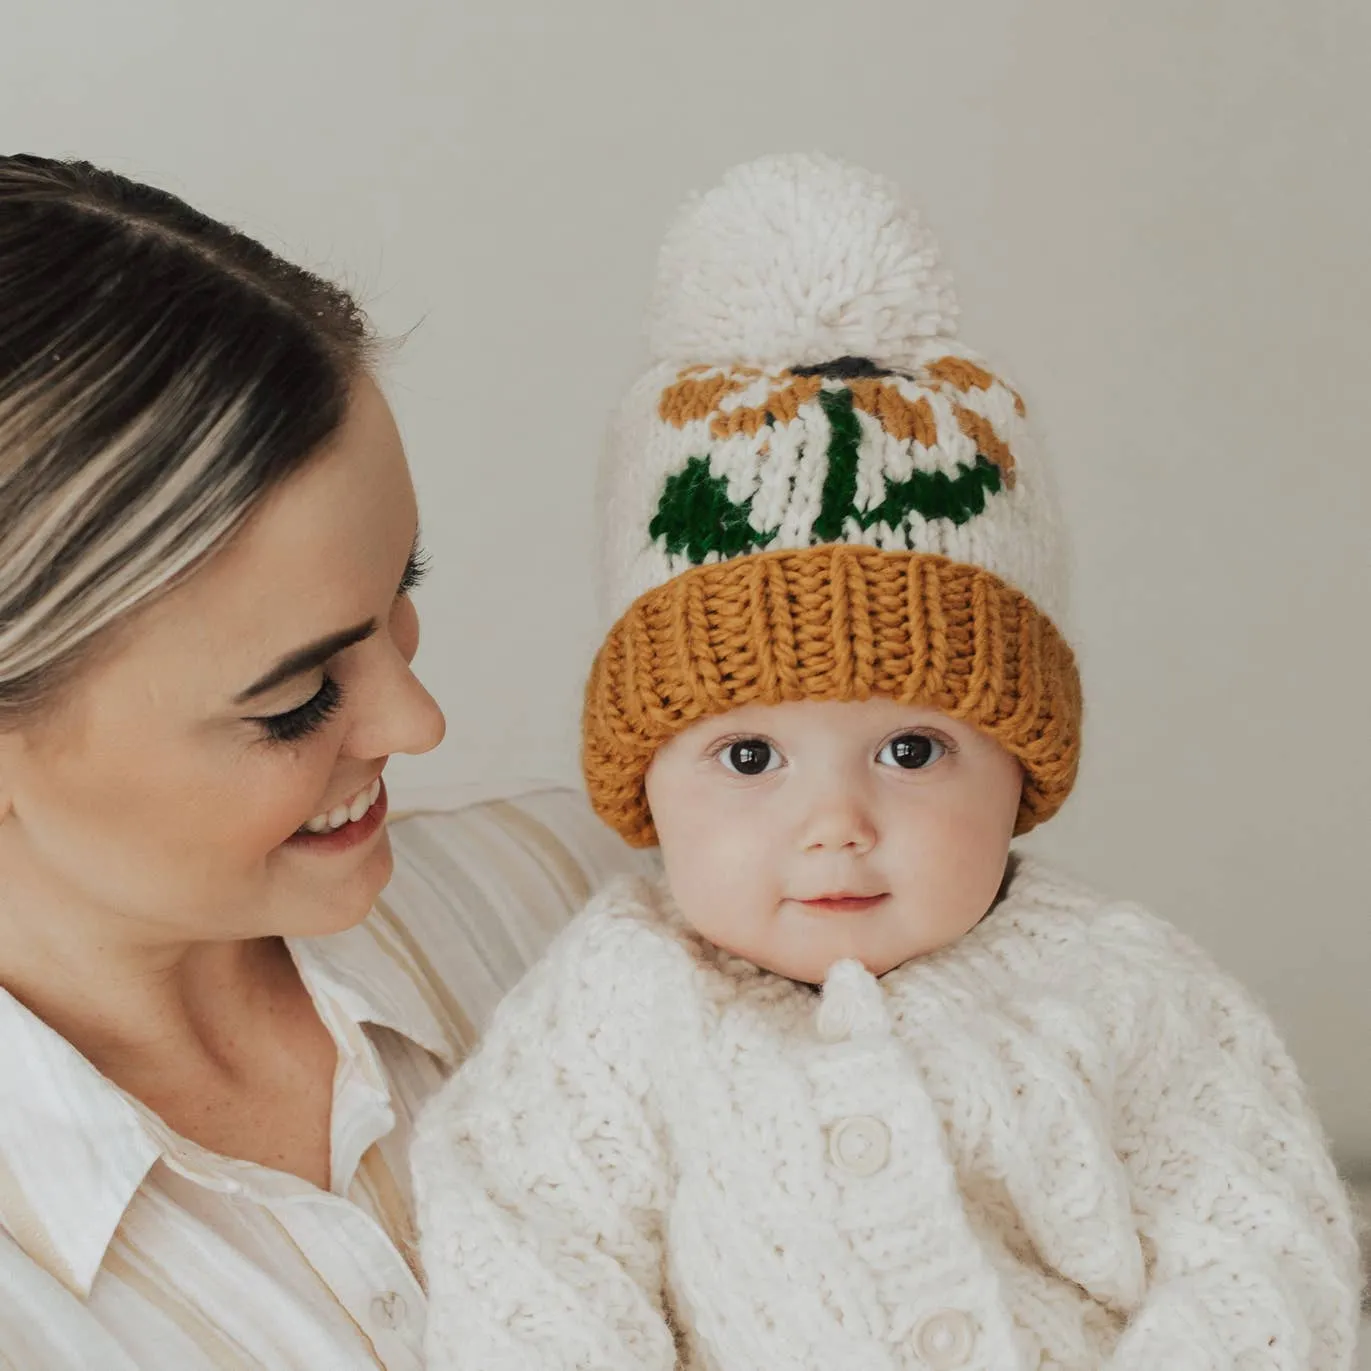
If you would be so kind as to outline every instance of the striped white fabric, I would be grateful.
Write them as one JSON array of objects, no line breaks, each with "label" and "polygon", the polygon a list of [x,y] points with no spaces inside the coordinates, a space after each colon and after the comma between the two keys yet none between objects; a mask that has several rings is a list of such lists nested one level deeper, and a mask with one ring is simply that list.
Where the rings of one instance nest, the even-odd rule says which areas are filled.
[{"label": "striped white fabric", "polygon": [[269,1367],[270,1371],[418,1371],[426,1301],[417,1260],[405,1153],[415,1112],[471,1045],[495,1005],[596,884],[643,861],[597,821],[579,794],[550,788],[454,807],[443,802],[395,814],[390,825],[397,873],[371,917],[357,928],[331,938],[294,940],[290,948],[339,1050],[332,1122],[333,1189],[326,1193],[296,1178],[208,1152],[174,1133],[100,1074],[58,1035],[0,990],[0,1368],[25,1371],[219,1371]]}]

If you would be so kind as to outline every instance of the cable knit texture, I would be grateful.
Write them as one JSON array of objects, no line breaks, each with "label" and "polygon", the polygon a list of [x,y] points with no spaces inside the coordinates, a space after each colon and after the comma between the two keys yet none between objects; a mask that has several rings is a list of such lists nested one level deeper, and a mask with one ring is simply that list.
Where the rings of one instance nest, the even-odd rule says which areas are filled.
[{"label": "cable knit texture", "polygon": [[836,964],[820,994],[718,951],[686,927],[655,883],[623,880],[600,893],[499,1011],[482,1047],[421,1118],[413,1163],[431,1305],[427,1348],[432,1371],[945,1371],[963,1367],[994,1371],[1342,1371],[1351,1364],[1357,1304],[1357,1254],[1346,1200],[1290,1060],[1261,1010],[1178,931],[1134,906],[1106,902],[1039,864],[1021,860],[999,906],[958,944],[875,979],[854,961]]}]

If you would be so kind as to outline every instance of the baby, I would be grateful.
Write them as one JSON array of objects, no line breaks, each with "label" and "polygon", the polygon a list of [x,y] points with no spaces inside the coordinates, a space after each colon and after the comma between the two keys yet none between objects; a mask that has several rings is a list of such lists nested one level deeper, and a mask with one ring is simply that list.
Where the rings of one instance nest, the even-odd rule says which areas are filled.
[{"label": "baby", "polygon": [[1076,776],[1081,708],[1076,663],[1060,632],[1063,568],[1050,485],[1016,393],[953,336],[954,300],[928,235],[888,182],[826,159],[776,156],[739,168],[686,210],[663,247],[649,336],[656,364],[623,403],[602,485],[604,588],[616,616],[591,673],[584,719],[584,769],[595,809],[634,846],[659,845],[665,878],[624,879],[598,894],[497,1014],[482,1047],[428,1108],[415,1149],[433,1371],[952,1371],[1334,1370],[1351,1364],[1359,1280],[1349,1209],[1290,1060],[1260,1009],[1171,926],[1010,851],[1010,842],[1057,811]]}]

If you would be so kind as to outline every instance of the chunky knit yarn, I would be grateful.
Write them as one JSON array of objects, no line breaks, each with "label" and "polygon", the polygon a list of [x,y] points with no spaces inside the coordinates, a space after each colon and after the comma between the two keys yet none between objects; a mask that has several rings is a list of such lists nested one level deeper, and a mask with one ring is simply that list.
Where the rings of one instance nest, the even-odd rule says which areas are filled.
[{"label": "chunky knit yarn", "polygon": [[1357,1256],[1347,1204],[1290,1060],[1260,1009],[1176,930],[1135,907],[1106,902],[1036,863],[1021,862],[999,906],[959,943],[875,979],[853,961],[834,966],[820,994],[725,954],[691,933],[655,884],[622,881],[597,897],[499,1011],[483,1046],[422,1116],[413,1160],[430,1300],[428,1351],[431,1371],[947,1371],[1344,1371],[1351,1363],[1357,1304]]},{"label": "chunky knit yarn", "polygon": [[979,728],[1021,760],[1024,778],[1015,832],[1024,833],[1057,811],[1076,779],[1081,706],[1079,681],[1070,647],[1024,595],[982,568],[937,557],[835,545],[798,551],[782,550],[699,566],[642,595],[610,631],[596,659],[586,698],[582,754],[588,785],[599,813],[633,846],[651,846],[657,839],[645,796],[644,776],[657,748],[695,720],[742,706],[804,700],[853,701],[876,695],[931,707]]}]

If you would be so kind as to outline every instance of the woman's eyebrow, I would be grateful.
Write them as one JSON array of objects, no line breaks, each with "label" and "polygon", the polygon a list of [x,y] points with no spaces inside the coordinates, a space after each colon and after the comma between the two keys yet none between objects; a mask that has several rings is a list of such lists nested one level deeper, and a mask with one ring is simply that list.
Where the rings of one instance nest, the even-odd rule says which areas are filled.
[{"label": "woman's eyebrow", "polygon": [[341,651],[369,637],[376,631],[377,623],[374,618],[366,622],[330,635],[285,656],[261,678],[235,697],[235,705],[245,704],[293,678],[316,668]]}]

